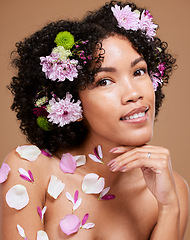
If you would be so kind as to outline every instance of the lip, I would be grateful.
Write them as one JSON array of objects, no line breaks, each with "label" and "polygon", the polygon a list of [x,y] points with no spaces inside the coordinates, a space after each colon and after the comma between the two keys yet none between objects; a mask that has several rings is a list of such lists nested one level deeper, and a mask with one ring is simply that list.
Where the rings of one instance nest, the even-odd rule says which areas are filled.
[{"label": "lip", "polygon": [[150,109],[146,106],[142,106],[138,108],[135,108],[125,115],[120,118],[121,121],[122,119],[125,120],[122,118],[126,118],[131,116],[135,114],[137,114],[141,112],[143,112],[148,113],[146,112]]}]

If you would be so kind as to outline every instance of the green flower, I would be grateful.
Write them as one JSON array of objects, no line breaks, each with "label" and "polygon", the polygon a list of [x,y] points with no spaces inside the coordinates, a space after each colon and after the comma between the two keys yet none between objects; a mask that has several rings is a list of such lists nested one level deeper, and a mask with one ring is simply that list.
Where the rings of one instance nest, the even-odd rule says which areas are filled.
[{"label": "green flower", "polygon": [[52,130],[52,126],[50,122],[49,122],[45,116],[39,116],[37,119],[37,123],[40,128],[45,131],[51,131]]},{"label": "green flower", "polygon": [[73,35],[69,32],[67,31],[63,31],[65,32],[59,32],[56,37],[54,42],[58,45],[56,46],[62,46],[67,50],[71,49],[73,47],[74,43],[74,39]]}]

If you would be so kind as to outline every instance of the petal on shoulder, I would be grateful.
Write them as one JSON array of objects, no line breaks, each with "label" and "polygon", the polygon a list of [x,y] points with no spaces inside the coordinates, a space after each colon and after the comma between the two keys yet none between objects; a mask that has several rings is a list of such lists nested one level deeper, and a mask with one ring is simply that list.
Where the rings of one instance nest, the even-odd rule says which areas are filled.
[{"label": "petal on shoulder", "polygon": [[18,146],[16,149],[16,151],[20,156],[22,158],[29,161],[35,161],[41,153],[41,151],[37,146],[33,145],[25,145],[21,146]]},{"label": "petal on shoulder", "polygon": [[46,232],[42,230],[39,230],[37,233],[37,240],[49,240],[48,236]]},{"label": "petal on shoulder", "polygon": [[4,163],[2,163],[2,165],[0,169],[0,183],[2,183],[6,181],[9,173],[11,169],[8,164]]}]

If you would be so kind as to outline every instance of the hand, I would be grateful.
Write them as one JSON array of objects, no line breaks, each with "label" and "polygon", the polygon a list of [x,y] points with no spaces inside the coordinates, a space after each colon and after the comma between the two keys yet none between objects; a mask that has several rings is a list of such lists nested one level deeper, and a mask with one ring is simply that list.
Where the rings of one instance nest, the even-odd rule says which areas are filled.
[{"label": "hand", "polygon": [[137,168],[141,168],[147,186],[157,200],[159,204],[164,205],[170,206],[174,206],[178,205],[178,198],[176,192],[175,184],[174,180],[173,175],[169,150],[165,148],[147,145],[145,145],[140,147],[134,148],[130,151],[128,147],[119,147],[111,150],[112,153],[117,154],[122,154],[112,160],[108,163],[111,171],[119,171],[126,172]]}]

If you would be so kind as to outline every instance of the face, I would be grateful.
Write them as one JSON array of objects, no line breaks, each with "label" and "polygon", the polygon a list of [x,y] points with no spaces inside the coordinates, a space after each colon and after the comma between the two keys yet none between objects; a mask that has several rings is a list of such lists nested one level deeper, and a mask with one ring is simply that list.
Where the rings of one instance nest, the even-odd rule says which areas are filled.
[{"label": "face", "polygon": [[155,109],[155,96],[152,83],[147,71],[147,65],[142,56],[137,53],[127,39],[117,36],[112,36],[102,41],[102,45],[105,50],[104,60],[101,67],[95,77],[94,88],[88,88],[80,92],[80,98],[82,103],[84,120],[89,130],[92,139],[98,139],[99,144],[108,143],[112,145],[140,146],[148,142],[152,137]]}]

